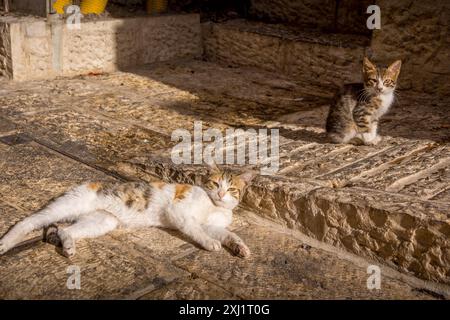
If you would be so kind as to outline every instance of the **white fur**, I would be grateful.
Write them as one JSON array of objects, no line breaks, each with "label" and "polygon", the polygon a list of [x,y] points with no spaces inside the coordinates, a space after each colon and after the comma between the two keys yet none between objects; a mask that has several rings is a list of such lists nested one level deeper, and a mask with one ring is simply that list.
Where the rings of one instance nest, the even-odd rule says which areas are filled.
[{"label": "white fur", "polygon": [[55,222],[68,221],[74,222],[71,226],[58,230],[58,234],[63,246],[63,252],[68,256],[75,254],[75,239],[95,237],[108,233],[119,226],[126,228],[151,227],[163,227],[179,230],[207,250],[219,250],[223,244],[231,248],[237,255],[246,256],[251,253],[241,239],[236,235],[226,229],[232,223],[232,210],[239,204],[236,199],[227,194],[223,198],[213,202],[208,194],[202,188],[194,186],[188,191],[183,199],[174,200],[176,184],[167,184],[161,188],[154,188],[150,203],[147,209],[140,212],[126,206],[120,198],[111,195],[99,194],[89,188],[87,183],[75,188],[59,198],[40,211],[34,214],[15,225],[0,241],[0,254],[4,253],[18,244],[30,232],[50,225]]},{"label": "white fur", "polygon": [[[395,87],[386,87],[383,82],[383,78],[378,78],[377,87],[368,89],[373,95],[377,95],[381,100],[381,107],[377,111],[375,118],[379,119],[388,112],[394,100],[394,95]],[[372,123],[369,132],[365,133],[361,133],[355,134],[355,137],[360,140],[366,145],[374,145],[378,144],[381,140],[381,138],[378,134],[378,127],[377,123]]]},{"label": "white fur", "polygon": [[355,136],[359,139],[366,145],[374,145],[378,144],[381,140],[381,138],[377,133],[377,124],[372,122],[369,132],[365,133],[359,133]]},{"label": "white fur", "polygon": [[384,91],[382,92],[379,97],[380,97],[382,103],[381,108],[378,109],[377,117],[379,118],[385,114],[388,111],[394,100],[394,95],[393,91],[390,90],[386,92]]}]

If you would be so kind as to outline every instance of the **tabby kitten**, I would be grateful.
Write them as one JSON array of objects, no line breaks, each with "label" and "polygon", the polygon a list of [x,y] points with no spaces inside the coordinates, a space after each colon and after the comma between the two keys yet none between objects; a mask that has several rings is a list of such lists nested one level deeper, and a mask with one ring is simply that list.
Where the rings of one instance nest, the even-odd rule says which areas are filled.
[{"label": "tabby kitten", "polygon": [[363,75],[364,83],[347,84],[338,92],[333,103],[330,108],[326,124],[326,129],[329,139],[334,143],[347,143],[371,145],[375,145],[382,140],[377,132],[379,119],[388,111],[394,99],[394,93],[401,66],[401,61],[397,60],[387,68],[379,68],[376,66],[365,57],[363,64]]},{"label": "tabby kitten", "polygon": [[228,171],[221,171],[213,164],[205,188],[184,184],[169,184],[162,182],[146,183],[140,182],[118,183],[101,183],[93,182],[81,185],[69,191],[38,212],[18,223],[0,240],[0,254],[5,253],[19,243],[31,231],[45,227],[57,222],[74,222],[70,226],[54,230],[62,245],[64,255],[69,257],[75,254],[75,240],[83,238],[94,238],[105,234],[120,226],[127,228],[154,227],[164,227],[178,230],[207,250],[216,251],[223,245],[230,248],[232,252],[241,257],[250,256],[250,250],[236,234],[226,229],[232,223],[232,210],[239,204],[246,186],[253,177],[253,173],[247,172],[238,176]]}]

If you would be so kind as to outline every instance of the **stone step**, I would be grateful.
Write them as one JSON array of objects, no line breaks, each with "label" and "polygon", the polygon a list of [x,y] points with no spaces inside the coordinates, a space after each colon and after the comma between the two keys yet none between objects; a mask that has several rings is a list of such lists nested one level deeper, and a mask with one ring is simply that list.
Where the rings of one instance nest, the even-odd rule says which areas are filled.
[{"label": "stone step", "polygon": [[[175,165],[170,158],[172,148],[171,133],[180,128],[192,132],[195,121],[202,121],[205,128],[212,127],[222,131],[227,128],[278,128],[280,133],[280,170],[274,174],[258,176],[248,190],[242,205],[262,217],[326,243],[363,257],[379,261],[405,273],[436,283],[449,284],[450,239],[448,184],[448,131],[444,129],[449,117],[447,101],[411,94],[404,98],[401,107],[393,106],[389,121],[380,124],[383,140],[379,145],[362,147],[329,144],[325,139],[323,126],[329,99],[326,92],[300,80],[247,67],[229,68],[208,62],[187,60],[145,66],[125,72],[58,80],[2,84],[0,91],[0,115],[8,122],[1,125],[3,144],[12,145],[25,135],[34,143],[113,176],[150,181],[157,179],[200,184],[207,168],[199,165]],[[16,181],[13,173],[8,175],[3,188],[8,193],[13,192]],[[233,170],[251,169],[260,170],[264,163],[244,166],[230,165]],[[415,121],[392,124],[404,113],[415,116]],[[27,195],[32,192],[30,187],[24,187],[23,192]],[[422,101],[434,102],[424,108]],[[407,135],[414,130],[413,138]],[[430,127],[442,129],[429,131]]]},{"label": "stone step", "polygon": [[279,24],[270,24],[240,20],[232,20],[222,23],[206,23],[202,24],[204,55],[209,60],[232,66],[252,66],[275,72],[279,72],[290,77],[303,80],[323,86],[338,86],[343,82],[360,82],[361,66],[362,58],[370,41],[369,37],[364,35],[338,34],[323,33]]},{"label": "stone step", "polygon": [[[281,177],[259,176],[247,190],[243,204],[248,209],[268,219],[300,231],[309,236],[357,254],[381,261],[401,271],[435,282],[449,283],[448,265],[450,248],[448,241],[450,233],[450,226],[448,222],[450,202],[424,201],[414,197],[368,189],[352,187],[337,188],[323,187],[313,181],[304,182]],[[169,181],[200,184],[207,170],[190,166],[175,166],[168,159],[136,158],[117,167],[123,175],[136,175],[143,179],[150,179],[156,177]]]},{"label": "stone step", "polygon": [[[196,247],[179,234],[155,228],[130,231],[117,230],[105,236],[77,241],[77,254],[69,260],[59,254],[59,248],[41,241],[37,232],[27,241],[0,257],[0,299],[108,299],[113,298],[124,299],[217,299],[221,298],[252,299],[442,299],[450,297],[450,291],[445,288],[412,278],[406,278],[401,274],[374,261],[367,261],[271,223],[254,213],[238,209],[231,229],[241,237],[251,249],[252,255],[247,260],[232,256],[226,249],[219,252],[207,252]],[[34,142],[30,141],[16,144],[7,144],[0,140],[0,167],[2,171],[0,178],[0,235],[7,231],[10,226],[24,218],[72,186],[90,179],[114,181],[114,178]],[[68,290],[66,283],[74,265],[81,271],[81,285],[79,290]],[[380,267],[380,289],[367,287],[369,267]]]}]

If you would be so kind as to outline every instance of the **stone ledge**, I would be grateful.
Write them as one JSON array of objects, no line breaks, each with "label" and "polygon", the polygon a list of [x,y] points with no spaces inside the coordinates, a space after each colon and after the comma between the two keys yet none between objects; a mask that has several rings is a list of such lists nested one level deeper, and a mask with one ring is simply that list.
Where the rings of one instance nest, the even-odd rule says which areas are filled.
[{"label": "stone ledge", "polygon": [[[265,218],[281,224],[289,228],[298,230],[306,235],[358,255],[377,260],[403,272],[411,274],[417,277],[439,283],[450,284],[450,275],[447,267],[450,263],[450,225],[449,220],[450,204],[419,200],[413,197],[373,190],[367,190],[359,188],[345,188],[338,189],[323,187],[313,181],[300,182],[284,177],[258,176],[248,189],[243,201],[243,207],[254,212]],[[201,166],[173,165],[168,158],[158,157],[143,157],[120,163],[115,169],[118,173],[150,181],[156,177],[169,181],[199,184],[207,169]]]},{"label": "stone ledge", "polygon": [[70,30],[62,20],[41,19],[26,17],[5,17],[0,19],[0,73],[15,80],[47,79],[59,76],[71,76],[83,74],[109,72],[130,66],[187,57],[192,58],[201,56],[201,43],[200,20],[199,15],[195,14],[171,15],[155,17],[145,17],[88,21],[81,23],[81,29]]},{"label": "stone ledge", "polygon": [[[383,120],[381,126],[382,142],[376,146],[347,146],[326,144],[322,127],[327,108],[321,90],[318,98],[313,97],[317,92],[305,82],[286,81],[275,75],[249,68],[223,68],[215,64],[196,61],[176,61],[143,68],[132,74],[121,72],[103,75],[21,83],[7,82],[0,88],[2,117],[10,121],[0,128],[7,146],[21,141],[22,133],[26,133],[37,143],[110,175],[150,181],[155,178],[194,183],[205,173],[203,168],[196,166],[174,166],[169,160],[170,132],[179,128],[192,128],[194,119],[205,121],[205,126],[223,129],[227,127],[279,127],[283,143],[280,147],[281,176],[258,177],[249,191],[243,204],[255,207],[261,216],[274,221],[287,231],[297,229],[310,236],[365,257],[372,257],[418,277],[448,284],[448,275],[442,266],[448,266],[449,171],[442,167],[448,160],[447,100],[409,94]],[[148,154],[160,156],[148,159]],[[49,197],[44,196],[40,199],[47,201]]]}]

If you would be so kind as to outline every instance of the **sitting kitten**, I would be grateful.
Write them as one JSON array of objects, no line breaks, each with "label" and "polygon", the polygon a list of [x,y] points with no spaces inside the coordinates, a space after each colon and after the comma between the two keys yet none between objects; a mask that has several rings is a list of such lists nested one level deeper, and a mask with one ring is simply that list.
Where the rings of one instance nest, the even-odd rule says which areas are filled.
[{"label": "sitting kitten", "polygon": [[75,255],[75,240],[83,238],[94,238],[105,234],[121,226],[127,228],[152,227],[164,227],[178,230],[207,250],[214,251],[220,250],[221,245],[227,246],[232,252],[241,257],[246,257],[250,255],[250,250],[237,235],[227,230],[232,221],[232,210],[240,203],[245,187],[253,177],[251,171],[237,176],[227,171],[221,171],[214,165],[204,189],[200,187],[184,184],[167,184],[163,182],[146,183],[140,182],[118,183],[87,183],[77,187],[58,198],[43,209],[18,223],[0,240],[0,254],[5,253],[19,243],[31,231],[42,228],[61,221],[75,222],[66,228],[57,228],[57,235],[63,247],[63,254],[69,257]]},{"label": "sitting kitten", "polygon": [[327,118],[326,129],[329,139],[334,143],[352,143],[357,144],[362,143],[366,145],[374,145],[381,141],[381,137],[377,133],[378,121],[388,110],[394,99],[394,93],[401,66],[401,61],[397,60],[386,69],[378,68],[370,62],[368,58],[364,58],[363,71],[364,83],[349,84],[345,85],[335,97],[335,101],[330,107],[329,113]]}]

